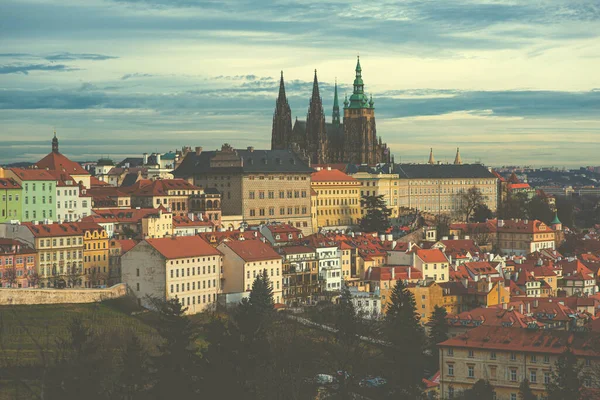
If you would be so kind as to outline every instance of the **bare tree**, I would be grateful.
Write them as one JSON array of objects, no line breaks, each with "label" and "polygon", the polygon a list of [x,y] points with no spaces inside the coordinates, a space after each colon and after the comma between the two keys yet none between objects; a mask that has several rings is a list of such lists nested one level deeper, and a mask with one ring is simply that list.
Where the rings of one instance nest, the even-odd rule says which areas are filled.
[{"label": "bare tree", "polygon": [[477,206],[484,204],[488,197],[483,195],[479,188],[473,186],[466,191],[462,191],[457,194],[456,200],[458,204],[457,211],[461,218],[464,216],[464,221],[468,223],[472,214]]},{"label": "bare tree", "polygon": [[13,263],[12,265],[6,266],[3,271],[2,276],[2,280],[6,285],[7,287],[12,288],[17,282],[17,274],[16,267]]},{"label": "bare tree", "polygon": [[38,273],[35,269],[34,269],[27,271],[27,277],[28,287],[36,287],[39,285],[40,281],[40,277]]}]

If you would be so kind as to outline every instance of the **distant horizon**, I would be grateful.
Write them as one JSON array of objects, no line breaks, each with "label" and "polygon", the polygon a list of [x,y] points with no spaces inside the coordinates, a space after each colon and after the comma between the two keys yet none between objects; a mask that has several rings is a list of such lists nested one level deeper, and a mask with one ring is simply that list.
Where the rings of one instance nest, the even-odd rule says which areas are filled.
[{"label": "distant horizon", "polygon": [[327,121],[331,120],[334,83],[337,79],[341,99],[351,92],[356,56],[360,54],[365,90],[374,99],[377,131],[397,158],[411,162],[425,162],[432,146],[437,159],[451,161],[458,146],[465,162],[480,160],[488,165],[514,164],[568,167],[596,164],[600,140],[600,5],[560,0],[546,2],[479,0],[416,2],[386,1],[373,5],[354,0],[268,2],[180,0],[92,0],[84,2],[49,0],[8,0],[3,3],[0,24],[4,27],[0,69],[1,163],[33,160],[46,153],[46,143],[55,128],[67,154],[78,159],[100,154],[122,156],[187,145],[216,148],[226,141],[242,147],[270,148],[272,116],[282,69],[293,118],[305,119],[316,68]]}]

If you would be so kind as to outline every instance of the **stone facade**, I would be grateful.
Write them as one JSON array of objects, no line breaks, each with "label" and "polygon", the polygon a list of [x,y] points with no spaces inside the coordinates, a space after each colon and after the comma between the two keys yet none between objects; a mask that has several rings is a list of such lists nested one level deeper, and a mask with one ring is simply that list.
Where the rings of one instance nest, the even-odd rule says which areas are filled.
[{"label": "stone facade", "polygon": [[362,78],[362,69],[358,60],[352,95],[344,100],[344,120],[340,122],[340,113],[336,82],[331,123],[326,123],[318,83],[316,69],[314,77],[313,88],[308,110],[306,121],[295,121],[294,126],[290,133],[291,121],[291,113],[284,87],[283,73],[281,77],[279,93],[273,118],[272,141],[272,149],[280,149],[293,148],[298,149],[308,156],[311,162],[320,164],[324,163],[345,162],[360,164],[373,164],[390,161],[390,153],[388,148],[377,135],[373,98],[369,99],[364,92],[364,84]]},{"label": "stone facade", "polygon": [[119,284],[105,289],[4,289],[0,290],[0,305],[22,305],[45,304],[89,303],[97,302],[122,297],[127,294],[127,286],[124,284]]}]

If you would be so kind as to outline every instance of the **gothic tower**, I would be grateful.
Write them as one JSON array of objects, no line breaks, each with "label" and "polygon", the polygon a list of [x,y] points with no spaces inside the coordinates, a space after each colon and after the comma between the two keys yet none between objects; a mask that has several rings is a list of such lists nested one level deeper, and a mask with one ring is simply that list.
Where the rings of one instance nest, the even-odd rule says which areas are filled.
[{"label": "gothic tower", "polygon": [[364,92],[364,84],[362,78],[362,71],[359,58],[356,65],[354,82],[353,87],[353,93],[350,97],[344,104],[344,159],[346,162],[359,164],[372,164],[385,161],[383,151],[384,146],[379,144],[377,138],[374,111],[374,103],[372,99],[368,99]]},{"label": "gothic tower", "polygon": [[56,136],[56,131],[54,131],[54,136],[52,140],[52,152],[55,153],[59,153],[59,145],[58,140]]},{"label": "gothic tower", "polygon": [[337,78],[335,82],[334,95],[333,109],[332,116],[332,122],[333,126],[338,127],[339,127],[341,123],[340,120],[340,114],[338,97],[337,82]]},{"label": "gothic tower", "polygon": [[312,94],[309,106],[306,122],[306,149],[311,159],[311,163],[326,163],[328,151],[327,144],[327,137],[325,121],[325,117],[323,109],[322,100],[320,96],[319,91],[317,75],[316,69],[315,71]]},{"label": "gothic tower", "polygon": [[283,71],[281,71],[281,76],[280,81],[279,92],[273,117],[272,136],[272,142],[271,149],[286,149],[288,146],[292,131],[292,121],[291,110],[286,96],[283,75]]}]

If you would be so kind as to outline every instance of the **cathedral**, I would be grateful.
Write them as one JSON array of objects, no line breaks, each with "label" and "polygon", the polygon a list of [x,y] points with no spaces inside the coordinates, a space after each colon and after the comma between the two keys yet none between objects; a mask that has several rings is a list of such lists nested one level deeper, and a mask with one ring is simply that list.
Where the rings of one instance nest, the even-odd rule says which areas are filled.
[{"label": "cathedral", "polygon": [[326,124],[318,83],[316,69],[315,71],[312,94],[309,104],[307,116],[305,121],[296,119],[292,128],[292,121],[291,110],[287,100],[282,72],[280,82],[279,92],[273,117],[272,140],[271,149],[294,149],[303,153],[309,158],[312,164],[339,163],[366,164],[372,164],[390,162],[390,152],[386,144],[382,142],[381,137],[377,137],[376,129],[374,101],[365,94],[360,61],[358,58],[355,73],[352,95],[344,100],[343,121],[341,120],[336,81],[331,122]]}]

